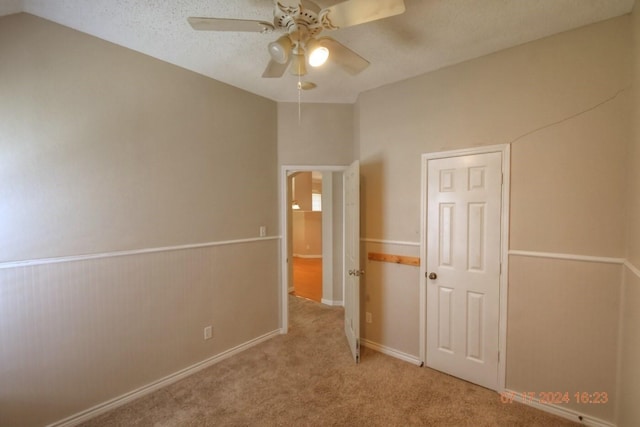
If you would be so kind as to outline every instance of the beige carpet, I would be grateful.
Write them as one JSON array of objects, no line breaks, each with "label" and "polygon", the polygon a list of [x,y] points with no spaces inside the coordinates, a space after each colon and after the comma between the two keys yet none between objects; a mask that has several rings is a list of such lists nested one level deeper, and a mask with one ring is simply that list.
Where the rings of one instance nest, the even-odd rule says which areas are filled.
[{"label": "beige carpet", "polygon": [[91,420],[85,426],[394,426],[572,426],[576,424],[517,403],[503,404],[496,393],[427,368],[422,368],[364,348],[361,363],[356,366],[351,359],[343,333],[343,310],[290,296],[290,333],[270,340],[145,397]]}]

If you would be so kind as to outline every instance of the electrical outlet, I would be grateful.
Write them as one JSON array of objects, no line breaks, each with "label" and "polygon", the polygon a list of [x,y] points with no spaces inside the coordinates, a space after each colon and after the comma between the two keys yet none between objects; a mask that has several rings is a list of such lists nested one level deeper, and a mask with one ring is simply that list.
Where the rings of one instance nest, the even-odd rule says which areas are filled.
[{"label": "electrical outlet", "polygon": [[212,326],[206,326],[204,329],[204,340],[207,340],[212,338],[213,337],[213,333]]},{"label": "electrical outlet", "polygon": [[259,231],[260,238],[261,237],[266,237],[267,231],[267,227],[265,226],[260,226]]},{"label": "electrical outlet", "polygon": [[372,323],[372,314],[370,312],[366,312],[366,322],[368,323]]}]

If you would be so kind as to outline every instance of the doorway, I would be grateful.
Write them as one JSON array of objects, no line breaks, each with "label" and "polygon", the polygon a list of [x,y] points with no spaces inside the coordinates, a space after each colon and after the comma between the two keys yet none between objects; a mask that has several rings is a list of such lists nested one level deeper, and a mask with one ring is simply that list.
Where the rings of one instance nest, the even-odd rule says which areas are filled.
[{"label": "doorway", "polygon": [[[322,303],[323,293],[323,202],[323,173],[319,171],[302,171],[291,174],[291,214],[292,270],[291,287],[288,291],[295,296]],[[331,203],[326,203],[325,209],[331,209]]]},{"label": "doorway", "polygon": [[[281,303],[281,333],[287,333],[289,320],[288,307],[288,298],[291,291],[295,291],[293,280],[294,261],[321,260],[321,269],[322,295],[319,301],[326,305],[343,306],[344,285],[343,270],[343,173],[347,167],[343,166],[293,166],[284,165],[281,170],[280,195],[280,215],[282,235],[281,256],[281,276],[282,280]],[[294,201],[298,203],[300,213],[295,215],[300,217],[321,216],[321,249],[315,248],[312,242],[302,242],[302,246],[298,245],[298,257],[294,257],[294,209]],[[317,180],[321,177],[322,188],[321,193],[321,211],[315,215],[309,203],[307,211],[294,194],[299,192],[302,179],[293,179],[306,173],[311,177],[311,187],[313,187],[313,175],[314,171]],[[312,188],[309,194],[310,198],[314,198]],[[317,258],[318,249],[322,255]],[[310,218],[311,223],[318,218]]]},{"label": "doorway", "polygon": [[500,392],[505,384],[508,227],[509,163],[509,145],[504,145],[423,155],[422,170],[421,258],[426,261],[421,264],[421,355],[427,366]]}]

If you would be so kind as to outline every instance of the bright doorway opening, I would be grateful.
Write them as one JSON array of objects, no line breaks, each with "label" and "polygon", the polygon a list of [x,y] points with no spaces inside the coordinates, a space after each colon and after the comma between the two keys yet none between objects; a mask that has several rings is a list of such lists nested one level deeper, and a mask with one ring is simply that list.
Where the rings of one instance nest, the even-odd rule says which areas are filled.
[{"label": "bright doorway opening", "polygon": [[[280,188],[280,215],[282,235],[281,256],[281,275],[282,279],[281,304],[281,327],[283,334],[288,332],[288,297],[291,292],[299,292],[301,296],[318,301],[326,305],[343,306],[344,284],[343,272],[344,267],[343,174],[346,166],[282,166]],[[322,286],[312,286],[315,290],[312,298],[304,294],[306,289],[296,289],[295,279],[320,281]]]},{"label": "bright doorway opening", "polygon": [[[323,173],[319,171],[303,171],[294,173],[290,176],[291,182],[291,242],[292,246],[291,251],[292,273],[290,293],[296,296],[306,298],[318,302],[322,302],[323,294],[323,216],[322,206],[323,180]],[[331,202],[327,205],[331,207]]]}]

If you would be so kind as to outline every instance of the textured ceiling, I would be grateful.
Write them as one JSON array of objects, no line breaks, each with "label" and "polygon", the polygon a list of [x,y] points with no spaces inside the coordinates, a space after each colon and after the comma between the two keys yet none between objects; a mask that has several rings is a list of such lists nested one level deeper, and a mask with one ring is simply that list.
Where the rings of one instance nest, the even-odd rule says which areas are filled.
[{"label": "textured ceiling", "polygon": [[[317,83],[318,88],[301,93],[303,102],[353,103],[361,92],[530,41],[630,12],[635,0],[405,0],[406,14],[339,30],[328,34],[369,60],[372,64],[359,75],[353,77],[331,63],[312,70],[302,79]],[[280,34],[196,32],[187,23],[187,16],[204,16],[272,21],[273,0],[16,0],[0,0],[0,15],[24,11],[129,48],[277,101],[298,101],[297,77],[286,73],[281,79],[265,79],[260,76],[269,60],[266,45]],[[341,2],[337,0],[316,0],[318,6],[325,7]]]}]

